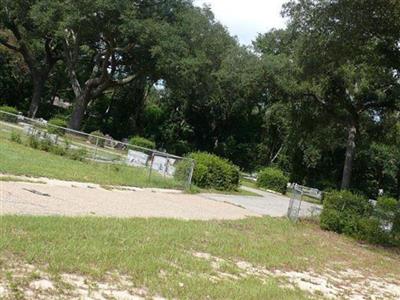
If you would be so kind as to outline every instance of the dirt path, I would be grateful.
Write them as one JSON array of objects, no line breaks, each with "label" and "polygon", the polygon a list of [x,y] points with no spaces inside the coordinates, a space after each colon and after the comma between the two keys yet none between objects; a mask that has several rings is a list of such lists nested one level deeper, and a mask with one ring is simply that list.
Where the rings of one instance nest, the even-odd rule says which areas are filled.
[{"label": "dirt path", "polygon": [[175,191],[166,191],[146,189],[112,190],[107,190],[96,185],[49,180],[46,184],[26,182],[10,182],[0,181],[0,215],[10,214],[25,215],[34,215],[91,216],[114,217],[160,217],[193,220],[223,220],[228,219],[232,220],[245,218],[249,216],[261,216],[255,212],[226,203],[206,199],[200,196],[186,194]]}]

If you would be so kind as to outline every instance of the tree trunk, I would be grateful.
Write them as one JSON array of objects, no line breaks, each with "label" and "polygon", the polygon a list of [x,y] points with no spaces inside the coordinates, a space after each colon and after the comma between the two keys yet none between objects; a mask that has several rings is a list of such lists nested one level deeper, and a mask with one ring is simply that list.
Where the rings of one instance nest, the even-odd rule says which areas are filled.
[{"label": "tree trunk", "polygon": [[28,117],[33,118],[35,118],[37,112],[40,104],[44,88],[44,82],[41,78],[33,79],[33,93],[32,97],[28,114]]},{"label": "tree trunk", "polygon": [[342,189],[348,189],[350,186],[352,171],[353,166],[353,162],[355,154],[356,143],[355,143],[357,132],[357,128],[354,122],[353,122],[348,130],[348,135],[344,166],[343,173],[341,188]]},{"label": "tree trunk", "polygon": [[69,123],[69,128],[73,129],[74,130],[79,130],[81,129],[81,125],[86,111],[87,105],[89,99],[87,98],[85,94],[82,94],[76,98],[75,103],[71,117]]}]

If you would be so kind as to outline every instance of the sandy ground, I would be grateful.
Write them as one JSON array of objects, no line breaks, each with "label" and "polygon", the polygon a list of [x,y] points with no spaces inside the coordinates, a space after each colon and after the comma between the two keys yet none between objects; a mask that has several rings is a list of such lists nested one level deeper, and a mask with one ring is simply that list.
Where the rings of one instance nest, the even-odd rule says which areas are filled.
[{"label": "sandy ground", "polygon": [[20,182],[0,181],[0,214],[34,215],[47,216],[51,215],[64,216],[91,216],[114,217],[161,217],[191,220],[230,220],[241,219],[251,216],[260,216],[260,214],[251,211],[234,205],[205,198],[199,195],[186,194],[175,191],[166,191],[148,189],[106,190],[97,185],[49,180],[47,184]]}]

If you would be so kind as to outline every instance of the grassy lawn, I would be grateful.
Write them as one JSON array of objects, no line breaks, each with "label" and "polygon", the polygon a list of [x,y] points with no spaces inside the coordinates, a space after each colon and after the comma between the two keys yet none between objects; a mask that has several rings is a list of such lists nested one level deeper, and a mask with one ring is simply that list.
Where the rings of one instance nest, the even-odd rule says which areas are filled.
[{"label": "grassy lawn", "polygon": [[114,165],[89,162],[82,162],[73,160],[50,153],[30,148],[24,145],[9,141],[9,140],[1,136],[0,141],[0,173],[15,175],[23,175],[37,177],[45,177],[66,180],[96,183],[104,185],[121,185],[141,187],[182,188],[183,184],[172,179],[165,178],[154,171],[150,182],[147,169],[130,167],[122,165]]},{"label": "grassy lawn", "polygon": [[[322,271],[329,267],[335,270],[350,268],[361,270],[376,276],[400,275],[400,256],[399,252],[359,244],[353,240],[320,230],[317,225],[310,223],[302,223],[295,225],[283,219],[257,218],[240,221],[224,221],[216,222],[186,221],[159,219],[126,219],[31,217],[2,216],[0,220],[1,227],[0,242],[0,275],[0,282],[4,280],[9,266],[18,262],[32,264],[38,270],[47,271],[56,282],[63,273],[83,275],[93,279],[100,279],[105,277],[106,272],[112,271],[129,276],[136,286],[147,288],[150,295],[161,295],[168,298],[189,299],[204,299],[208,297],[212,299],[308,299],[309,295],[303,291],[285,288],[276,277],[267,278],[263,281],[256,276],[238,277],[242,272],[234,262],[241,261],[268,269],[291,270],[301,271],[308,270]],[[221,260],[217,269],[211,262],[197,257],[194,253],[207,253]],[[14,283],[14,290],[18,293],[26,282],[20,281]],[[209,280],[220,275],[225,274],[216,283]],[[57,293],[69,293],[61,289]]]},{"label": "grassy lawn", "polygon": [[245,186],[250,188],[259,189],[259,188],[256,183],[257,182],[250,180],[246,179],[242,178],[244,179],[241,179],[241,185]]}]

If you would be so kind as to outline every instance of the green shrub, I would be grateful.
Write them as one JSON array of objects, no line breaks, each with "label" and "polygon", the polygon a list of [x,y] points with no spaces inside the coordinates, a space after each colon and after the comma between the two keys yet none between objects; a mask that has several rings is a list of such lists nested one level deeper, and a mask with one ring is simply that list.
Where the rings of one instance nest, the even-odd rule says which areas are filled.
[{"label": "green shrub", "polygon": [[[96,144],[100,147],[104,147],[105,145],[105,136],[101,131],[97,130],[98,131],[91,132],[89,137],[88,139],[91,144],[96,145]],[[98,137],[100,138],[97,138]]]},{"label": "green shrub", "polygon": [[52,141],[50,139],[46,138],[46,139],[39,140],[39,149],[47,152],[51,152],[51,148],[52,149],[54,145]]},{"label": "green shrub", "polygon": [[192,168],[193,161],[189,159],[185,159],[181,161],[179,161],[176,165],[176,169],[174,174],[174,178],[179,181],[183,182],[187,182],[189,178],[191,168]]},{"label": "green shrub", "polygon": [[139,136],[135,136],[131,138],[130,137],[129,144],[136,146],[138,146],[144,148],[151,149],[155,149],[156,147],[155,142]]},{"label": "green shrub", "polygon": [[[60,118],[53,118],[49,120],[48,123],[50,126],[47,127],[47,131],[52,134],[56,134],[62,136],[65,134],[65,129],[58,127],[67,127],[67,122],[64,120]],[[54,125],[54,127],[52,126],[50,125]]]},{"label": "green shrub", "polygon": [[67,152],[67,156],[71,159],[79,161],[84,161],[87,155],[87,153],[86,149],[81,148],[79,149],[71,149]]},{"label": "green shrub", "polygon": [[31,148],[35,149],[39,149],[40,141],[36,136],[32,135],[30,135],[28,139],[28,144]]},{"label": "green shrub", "polygon": [[[322,229],[343,233],[350,236],[373,243],[382,244],[386,244],[394,241],[396,226],[396,216],[400,216],[400,211],[397,201],[391,198],[379,198],[375,209],[367,198],[347,191],[333,191],[325,194],[324,207],[320,219],[320,225]],[[387,229],[387,224],[393,224],[391,231]]]},{"label": "green shrub", "polygon": [[396,199],[388,197],[380,197],[378,199],[375,211],[375,215],[381,222],[381,224],[389,225],[390,223],[392,226],[390,233],[393,238],[400,238],[400,203]]},{"label": "green shrub", "polygon": [[368,199],[360,195],[354,194],[349,191],[331,191],[333,192],[326,193],[324,199],[324,209],[333,209],[348,214],[355,214],[361,216],[368,216],[372,213],[373,207],[371,203],[370,203]]},{"label": "green shrub", "polygon": [[65,148],[58,145],[54,145],[50,148],[50,152],[56,155],[63,156],[65,156],[67,154],[67,150]]},{"label": "green shrub", "polygon": [[323,210],[320,217],[320,227],[325,230],[333,231],[338,233],[342,233],[343,231],[343,226],[341,220],[341,216],[340,212],[334,209],[323,209]]},{"label": "green shrub", "polygon": [[[8,106],[0,106],[0,114],[0,120],[2,121],[14,123],[17,123],[18,119],[18,116],[13,116],[18,114],[18,110],[16,108]],[[9,114],[14,114],[14,115],[10,115],[3,113],[2,112],[11,113]]]},{"label": "green shrub", "polygon": [[257,184],[259,187],[268,189],[284,194],[286,193],[287,185],[288,181],[289,183],[289,178],[280,170],[276,168],[270,168],[270,167],[264,169],[259,172],[257,180]]},{"label": "green shrub", "polygon": [[[195,164],[193,175],[193,183],[199,187],[204,188],[212,188],[217,190],[226,191],[238,189],[239,183],[239,171],[237,167],[227,160],[211,154],[199,152],[191,153],[188,157],[194,160]],[[187,180],[188,172],[190,169],[190,161],[188,160],[180,163],[177,167],[175,178],[182,180]]]},{"label": "green shrub", "polygon": [[382,229],[381,222],[378,218],[360,218],[358,224],[358,231],[356,237],[361,240],[365,240],[371,243],[378,244],[388,244],[390,241],[390,234]]},{"label": "green shrub", "polygon": [[11,141],[15,142],[19,144],[20,144],[22,143],[22,139],[20,133],[13,131],[11,133],[11,138],[10,136]]}]

